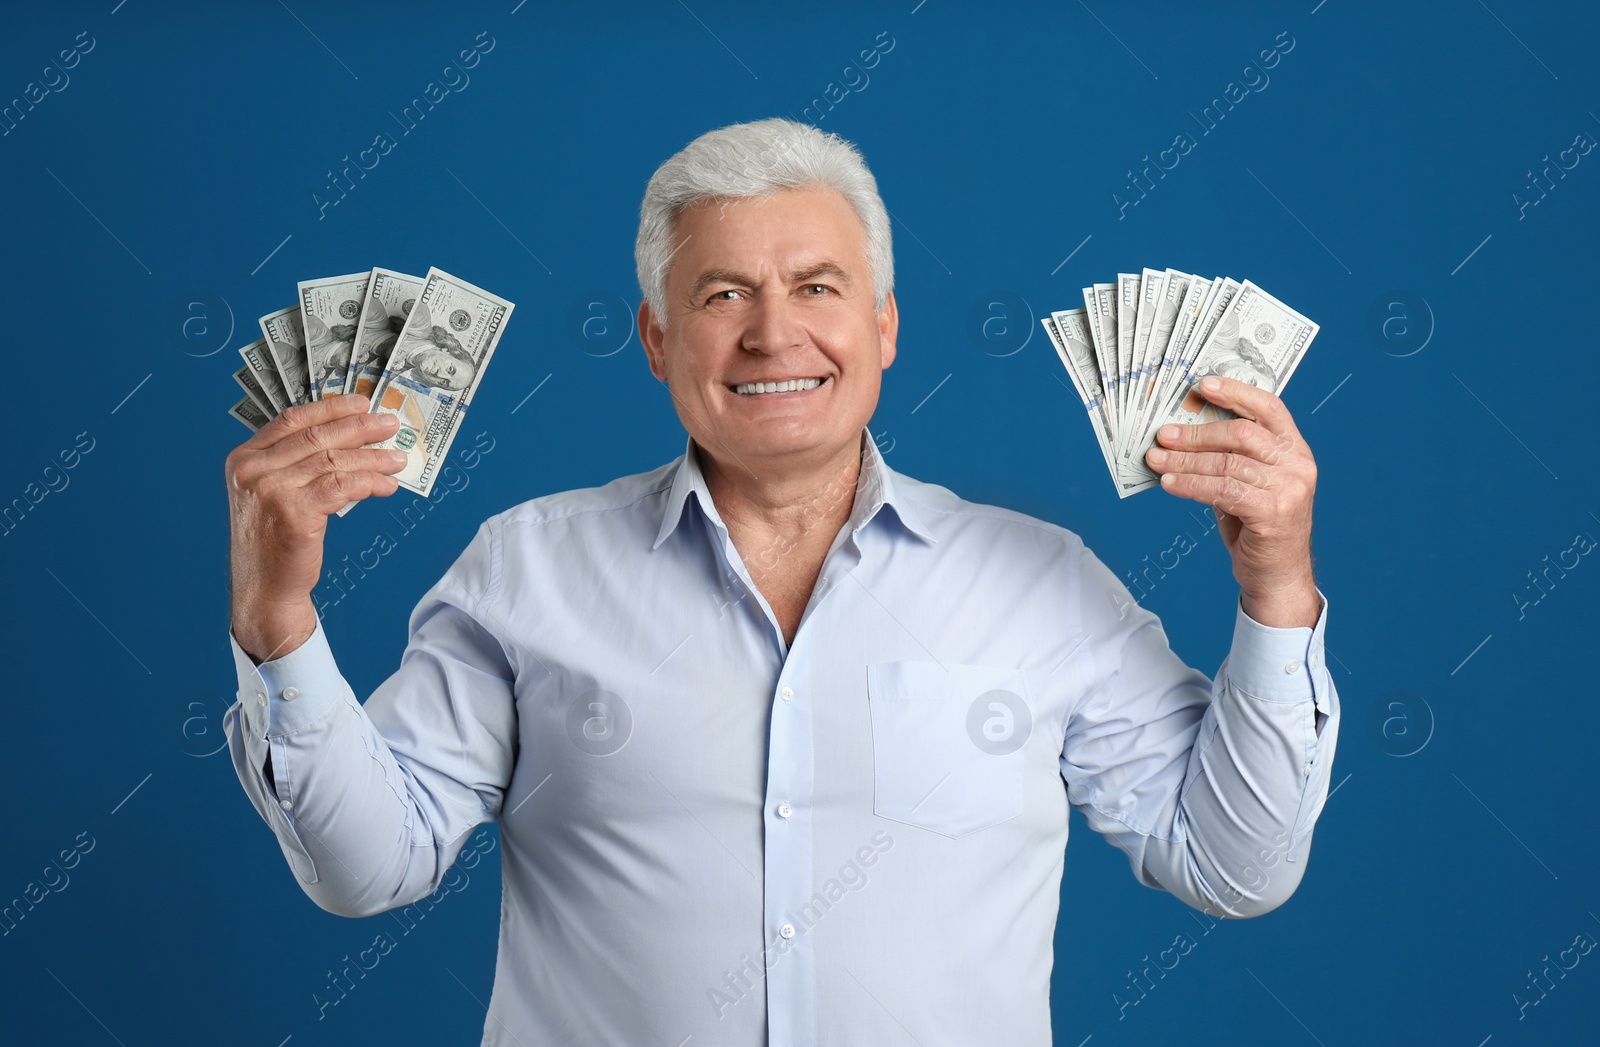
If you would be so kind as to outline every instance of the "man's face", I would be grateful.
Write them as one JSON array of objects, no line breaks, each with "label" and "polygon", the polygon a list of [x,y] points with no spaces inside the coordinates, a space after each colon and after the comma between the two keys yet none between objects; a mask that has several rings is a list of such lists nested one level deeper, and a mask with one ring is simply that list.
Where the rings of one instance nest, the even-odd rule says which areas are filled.
[{"label": "man's face", "polygon": [[438,388],[453,390],[463,389],[470,383],[474,368],[442,349],[429,346],[418,349],[412,354],[410,362],[421,380]]},{"label": "man's face", "polygon": [[[883,372],[894,360],[898,318],[891,294],[881,315],[875,313],[865,229],[843,196],[832,189],[782,190],[767,198],[708,202],[682,212],[674,227],[676,251],[666,284],[668,315],[664,332],[647,302],[640,307],[639,326],[653,375],[668,382],[681,421],[695,441],[723,467],[761,475],[763,465],[778,461],[824,464],[859,445],[861,431],[876,407]],[[787,379],[823,379],[817,388],[797,392],[739,393],[736,385]]]}]

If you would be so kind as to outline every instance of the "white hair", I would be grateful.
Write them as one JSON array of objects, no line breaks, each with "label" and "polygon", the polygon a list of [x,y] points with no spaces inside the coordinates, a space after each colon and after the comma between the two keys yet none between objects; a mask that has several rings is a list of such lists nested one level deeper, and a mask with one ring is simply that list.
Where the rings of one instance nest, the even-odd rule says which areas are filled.
[{"label": "white hair", "polygon": [[667,326],[666,278],[672,264],[674,223],[685,209],[705,201],[765,197],[785,188],[830,187],[844,196],[865,229],[876,313],[881,313],[893,288],[893,258],[890,222],[874,178],[856,147],[838,136],[789,119],[773,118],[722,127],[701,135],[661,165],[649,180],[643,200],[635,252],[638,281],[659,325]]}]

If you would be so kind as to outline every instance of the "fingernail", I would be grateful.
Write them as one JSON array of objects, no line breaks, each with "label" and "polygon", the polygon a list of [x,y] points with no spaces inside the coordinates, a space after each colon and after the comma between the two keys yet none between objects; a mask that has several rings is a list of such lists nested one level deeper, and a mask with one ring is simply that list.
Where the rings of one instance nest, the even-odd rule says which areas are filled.
[{"label": "fingernail", "polygon": [[408,461],[408,457],[406,453],[398,450],[390,450],[388,458],[391,463],[397,465],[404,465]]},{"label": "fingernail", "polygon": [[1206,377],[1202,382],[1202,386],[1208,391],[1218,391],[1221,387],[1221,380],[1215,377]]},{"label": "fingernail", "polygon": [[1170,487],[1172,485],[1176,482],[1176,475],[1172,473],[1166,473],[1161,475],[1161,485]]},{"label": "fingernail", "polygon": [[1165,449],[1155,448],[1148,453],[1148,460],[1153,464],[1159,465],[1166,461],[1168,453]]},{"label": "fingernail", "polygon": [[1169,441],[1176,441],[1180,435],[1180,430],[1178,426],[1174,425],[1168,425],[1163,427],[1160,434],[1163,439]]}]

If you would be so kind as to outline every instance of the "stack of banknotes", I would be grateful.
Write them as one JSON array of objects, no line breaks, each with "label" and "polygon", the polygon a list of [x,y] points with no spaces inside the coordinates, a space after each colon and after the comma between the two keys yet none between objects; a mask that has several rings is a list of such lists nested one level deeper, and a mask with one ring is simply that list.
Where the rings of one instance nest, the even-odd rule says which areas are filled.
[{"label": "stack of banknotes", "polygon": [[299,303],[259,318],[262,338],[238,350],[245,363],[233,376],[246,395],[228,413],[255,431],[290,406],[348,393],[369,396],[372,412],[398,414],[401,423],[394,436],[373,446],[403,450],[410,460],[396,476],[400,486],[425,496],[429,493],[515,306],[508,301],[433,267],[421,278],[379,268],[366,272],[298,283]]},{"label": "stack of banknotes", "polygon": [[1159,484],[1159,475],[1147,466],[1144,454],[1155,445],[1159,427],[1170,423],[1191,424],[1236,417],[1235,413],[1207,402],[1195,387],[1209,374],[1235,378],[1280,395],[1320,327],[1249,281],[1203,277],[1174,270],[1143,269],[1141,273],[1118,273],[1115,283],[1097,283],[1082,290],[1085,307],[1051,313],[1041,321],[1082,401],[1120,497],[1127,497]]}]

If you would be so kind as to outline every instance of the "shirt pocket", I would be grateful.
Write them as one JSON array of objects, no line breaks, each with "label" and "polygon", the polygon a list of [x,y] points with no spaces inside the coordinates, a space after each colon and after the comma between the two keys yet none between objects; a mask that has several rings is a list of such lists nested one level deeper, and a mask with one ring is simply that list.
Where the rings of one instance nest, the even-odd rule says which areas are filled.
[{"label": "shirt pocket", "polygon": [[1016,817],[1023,809],[1025,744],[1032,732],[1033,716],[1024,672],[1011,668],[913,661],[868,664],[868,694],[872,726],[874,770],[874,810],[876,815],[917,826],[956,840]]}]

